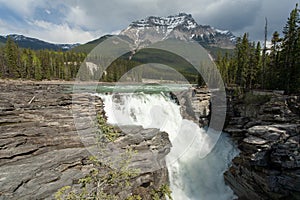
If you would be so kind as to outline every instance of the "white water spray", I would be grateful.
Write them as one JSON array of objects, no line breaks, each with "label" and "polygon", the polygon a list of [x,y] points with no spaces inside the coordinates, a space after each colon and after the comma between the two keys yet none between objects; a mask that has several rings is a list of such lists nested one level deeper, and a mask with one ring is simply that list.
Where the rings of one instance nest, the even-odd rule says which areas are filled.
[{"label": "white water spray", "polygon": [[140,125],[146,128],[157,128],[168,133],[172,146],[171,150],[166,159],[173,199],[176,200],[230,200],[234,198],[233,192],[229,187],[224,184],[223,173],[227,168],[232,159],[237,153],[237,151],[225,134],[222,134],[214,149],[210,153],[210,140],[206,132],[197,125],[191,121],[183,119],[180,113],[180,107],[174,103],[167,97],[163,94],[154,94],[135,93],[131,94],[109,95],[100,95],[104,102],[104,108],[110,124],[123,125]]}]

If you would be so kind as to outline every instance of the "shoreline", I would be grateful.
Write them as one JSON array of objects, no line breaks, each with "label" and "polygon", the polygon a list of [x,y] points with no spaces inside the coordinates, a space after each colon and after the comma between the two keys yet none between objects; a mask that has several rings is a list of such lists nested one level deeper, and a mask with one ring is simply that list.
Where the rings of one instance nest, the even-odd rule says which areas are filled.
[{"label": "shoreline", "polygon": [[40,80],[42,81],[33,80],[11,79],[0,79],[0,83],[17,83],[34,84],[47,84],[68,85],[81,84],[85,85],[92,84],[113,84],[113,82],[105,82],[87,81],[79,81],[71,80],[73,81],[57,80]]}]

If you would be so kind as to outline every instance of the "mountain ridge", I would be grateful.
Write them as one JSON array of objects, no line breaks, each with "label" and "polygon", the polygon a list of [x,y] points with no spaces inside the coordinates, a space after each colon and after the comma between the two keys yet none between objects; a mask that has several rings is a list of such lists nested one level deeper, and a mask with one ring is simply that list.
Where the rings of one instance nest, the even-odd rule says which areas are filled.
[{"label": "mountain ridge", "polygon": [[191,14],[181,13],[177,15],[171,15],[167,17],[163,17],[151,16],[133,22],[125,29],[121,31],[120,35],[125,35],[132,39],[135,44],[143,46],[150,42],[151,43],[171,38],[174,38],[182,40],[195,40],[200,44],[204,46],[213,46],[223,48],[233,49],[236,38],[230,31],[217,29],[211,26],[207,25],[199,25],[192,16]]},{"label": "mountain ridge", "polygon": [[[213,49],[213,51],[232,49],[234,48],[236,37],[228,30],[221,30],[208,25],[199,25],[192,16],[191,14],[181,13],[176,15],[172,15],[165,17],[151,16],[131,22],[128,27],[124,29],[120,32],[120,36],[126,36],[138,45],[140,43],[141,46],[170,38],[175,38],[183,40],[194,40],[210,51]],[[8,37],[12,38],[21,48],[29,48],[35,50],[39,50],[44,49],[65,51],[72,50],[76,52],[83,52],[88,53],[105,39],[114,36],[109,34],[101,36],[98,39],[92,40],[84,44],[55,44],[31,37],[17,34],[11,34],[4,36],[0,36],[0,46],[4,45]]]},{"label": "mountain ridge", "polygon": [[0,36],[0,44],[1,42],[3,46],[9,37],[10,38],[20,47],[23,48],[29,48],[35,50],[47,49],[52,50],[59,50],[66,51],[71,49],[75,47],[80,45],[79,43],[73,44],[56,44],[44,41],[36,38],[25,36],[21,34],[11,34],[7,35],[4,35]]}]

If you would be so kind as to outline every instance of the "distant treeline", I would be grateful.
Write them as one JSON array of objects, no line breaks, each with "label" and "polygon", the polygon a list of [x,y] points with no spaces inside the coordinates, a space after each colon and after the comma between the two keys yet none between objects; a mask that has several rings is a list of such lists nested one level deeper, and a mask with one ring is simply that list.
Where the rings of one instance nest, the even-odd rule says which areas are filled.
[{"label": "distant treeline", "polygon": [[111,58],[104,58],[98,55],[69,51],[36,50],[20,48],[11,38],[8,38],[4,47],[0,48],[0,78],[21,79],[44,80],[51,80],[55,79],[60,80],[74,80],[76,77],[83,81],[94,80],[98,81],[115,82],[119,80],[126,73],[125,79],[128,81],[142,81],[142,78],[153,79],[159,79],[180,80],[182,77],[173,76],[175,74],[167,70],[158,69],[155,67],[145,67],[130,71],[134,68],[142,64],[150,63],[154,58],[152,57],[149,62],[149,55],[154,56],[161,55],[155,58],[155,59],[162,63],[166,62],[168,63],[189,81],[195,83],[197,80],[197,76],[196,71],[190,71],[190,67],[184,60],[165,52],[144,52],[142,51],[136,54],[135,59],[129,60],[130,53],[126,54],[115,60],[111,60]]},{"label": "distant treeline", "polygon": [[271,47],[267,48],[261,47],[260,42],[256,43],[248,41],[249,34],[244,34],[243,38],[238,38],[234,54],[232,55],[218,56],[216,63],[224,80],[227,85],[235,85],[240,86],[245,89],[252,89],[257,88],[275,90],[284,90],[288,93],[300,93],[300,22],[298,4],[292,11],[283,30],[283,34],[282,38],[276,30],[273,34]]},{"label": "distant treeline", "polygon": [[36,51],[29,49],[25,49],[19,48],[15,42],[9,37],[4,47],[0,48],[0,77],[4,78],[8,78],[17,79],[17,78],[38,80],[47,79],[49,80],[56,79],[70,80],[76,77],[77,72],[82,62],[87,55],[83,53],[66,52],[46,50],[40,50]]}]

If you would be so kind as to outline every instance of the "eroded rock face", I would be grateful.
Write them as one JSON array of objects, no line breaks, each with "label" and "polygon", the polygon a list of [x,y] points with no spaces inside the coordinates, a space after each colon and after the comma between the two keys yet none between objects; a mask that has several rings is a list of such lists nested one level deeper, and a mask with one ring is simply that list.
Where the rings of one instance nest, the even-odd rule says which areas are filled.
[{"label": "eroded rock face", "polygon": [[207,126],[208,126],[209,122],[210,112],[210,103],[211,93],[205,88],[192,88],[189,90],[187,90],[180,92],[175,93],[176,96],[179,104],[181,107],[181,114],[184,119],[187,119],[192,121],[202,127]]},{"label": "eroded rock face", "polygon": [[109,154],[109,159],[112,159],[114,164],[119,159],[123,160],[123,158],[119,158],[119,155],[124,155],[126,149],[131,148],[138,153],[133,154],[130,162],[129,167],[138,170],[139,176],[135,178],[132,182],[132,187],[130,190],[124,191],[124,188],[118,188],[116,192],[120,194],[120,199],[124,199],[130,194],[135,194],[140,196],[144,199],[152,199],[151,194],[154,190],[158,190],[161,185],[169,183],[168,175],[168,171],[166,167],[165,156],[170,152],[171,144],[169,140],[168,134],[165,132],[159,132],[159,130],[154,128],[144,129],[140,126],[129,125],[125,126],[116,127],[121,133],[120,137],[114,142],[108,144]]},{"label": "eroded rock face", "polygon": [[[88,118],[96,113],[91,112],[90,108],[93,107],[95,112],[100,113],[104,113],[101,99],[87,94],[86,95],[74,96],[72,102],[72,94],[64,91],[70,91],[70,86],[66,85],[58,85],[27,83],[23,82],[15,83],[0,82],[0,199],[54,199],[53,194],[62,187],[67,185],[71,185],[84,176],[90,171],[91,165],[88,159],[91,154],[86,148],[78,131],[85,132],[92,136],[96,130],[94,124],[85,123],[74,125],[73,114],[81,119]],[[164,159],[170,148],[170,142],[166,133],[162,133],[155,129],[149,129],[145,130],[140,127],[132,127],[120,128],[126,130],[114,145],[118,151],[129,146],[139,151],[130,164],[134,167],[141,167],[141,174],[133,180],[133,186],[131,191],[125,191],[129,193],[140,190],[149,190],[149,185],[160,185],[168,182],[168,175]],[[79,108],[81,113],[72,113],[72,106]]]},{"label": "eroded rock face", "polygon": [[229,118],[225,131],[230,133],[237,142],[241,151],[240,155],[233,160],[233,165],[224,175],[226,183],[229,184],[236,194],[242,199],[256,199],[260,200],[267,199],[300,199],[300,121],[298,111],[299,106],[298,97],[291,97],[279,95],[274,95],[266,102],[258,104],[247,104],[244,102],[231,102],[231,108],[229,111]]}]

